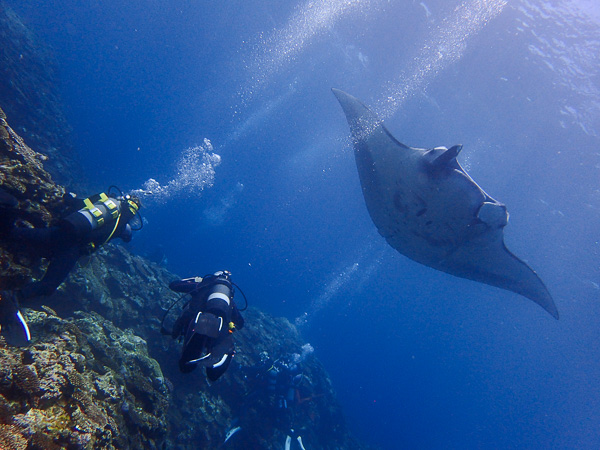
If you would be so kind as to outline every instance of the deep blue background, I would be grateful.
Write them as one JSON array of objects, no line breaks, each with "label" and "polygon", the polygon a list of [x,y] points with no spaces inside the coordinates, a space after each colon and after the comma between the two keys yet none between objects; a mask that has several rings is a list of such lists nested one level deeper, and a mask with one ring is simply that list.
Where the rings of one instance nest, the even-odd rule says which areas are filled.
[{"label": "deep blue background", "polygon": [[[328,370],[352,428],[365,441],[386,448],[600,448],[600,394],[600,139],[600,10],[593,1],[556,1],[551,5],[517,0],[502,8],[501,1],[473,1],[460,11],[474,11],[483,4],[503,11],[484,23],[457,15],[458,1],[376,1],[356,1],[341,14],[310,15],[303,4],[278,0],[209,2],[175,0],[8,1],[31,29],[54,49],[61,71],[61,92],[91,187],[102,189],[113,183],[132,190],[152,176],[164,184],[174,177],[180,152],[209,138],[222,159],[213,187],[195,196],[178,195],[161,205],[148,201],[143,213],[148,222],[131,247],[144,254],[162,244],[171,270],[186,277],[229,267],[254,306],[293,320],[305,312],[310,314],[302,332]],[[535,304],[514,294],[446,275],[411,262],[388,247],[371,222],[363,202],[344,116],[329,88],[342,88],[375,108],[389,84],[416,74],[406,96],[392,95],[401,104],[396,113],[385,118],[389,129],[402,143],[423,147],[463,143],[460,161],[490,195],[507,204],[512,219],[505,230],[507,246],[536,269],[553,294],[562,318],[557,322]],[[438,55],[430,50],[449,29],[464,40],[445,39]],[[223,221],[207,220],[206,210],[221,208]],[[436,70],[427,73],[425,63],[438,63]],[[298,32],[301,22],[313,32]]]}]

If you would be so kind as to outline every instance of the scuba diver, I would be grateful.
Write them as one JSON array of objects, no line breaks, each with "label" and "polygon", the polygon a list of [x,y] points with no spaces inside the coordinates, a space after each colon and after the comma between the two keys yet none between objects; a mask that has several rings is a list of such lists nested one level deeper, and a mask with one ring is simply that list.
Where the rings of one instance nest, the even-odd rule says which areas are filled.
[{"label": "scuba diver", "polygon": [[[247,395],[241,409],[247,416],[252,408],[251,404],[260,405],[259,417],[264,418],[273,415],[274,426],[286,434],[285,449],[290,450],[297,443],[297,448],[305,450],[300,430],[294,429],[295,408],[300,401],[299,389],[304,379],[301,364],[314,349],[307,343],[302,350],[302,355],[295,353],[287,355],[274,361],[264,352],[260,354],[261,362],[257,367],[246,369],[245,377],[250,384],[255,384],[255,390]],[[225,436],[224,445],[237,448],[241,445],[243,441],[251,438],[247,436],[235,439],[235,435],[244,435],[244,428],[248,426],[250,419],[245,417],[245,427],[239,419],[235,419]]]},{"label": "scuba diver", "polygon": [[280,358],[274,362],[267,372],[267,389],[270,394],[272,403],[279,410],[278,419],[278,424],[280,428],[286,432],[285,450],[290,450],[292,439],[296,440],[301,450],[305,450],[300,433],[292,428],[293,416],[292,406],[296,400],[296,393],[303,379],[303,375],[301,369],[298,358],[294,354],[285,358]]},{"label": "scuba diver", "polygon": [[[50,260],[47,269],[41,280],[28,283],[18,291],[0,291],[0,332],[10,344],[18,346],[25,345],[32,339],[27,324],[19,310],[19,306],[22,301],[38,297],[51,295],[65,279],[81,256],[90,255],[103,245],[115,238],[128,242],[132,240],[132,229],[130,222],[138,215],[141,203],[138,197],[124,194],[117,188],[112,185],[106,193],[100,193],[81,200],[72,195],[67,199],[73,209],[78,209],[60,220],[56,226],[33,228],[16,226],[14,222],[21,212],[15,207],[19,204],[13,196],[2,190],[0,197],[0,239],[20,246],[29,247],[35,255]],[[136,231],[142,228],[141,217]]]},{"label": "scuba diver", "polygon": [[244,320],[234,301],[234,288],[229,271],[218,271],[211,275],[184,279],[172,282],[169,286],[171,290],[192,295],[170,332],[162,325],[161,334],[170,334],[173,339],[183,338],[183,349],[179,364],[180,372],[187,373],[193,371],[198,365],[206,368],[207,378],[211,381],[217,380],[227,369],[235,353],[234,349],[233,332],[237,329],[243,329]]}]

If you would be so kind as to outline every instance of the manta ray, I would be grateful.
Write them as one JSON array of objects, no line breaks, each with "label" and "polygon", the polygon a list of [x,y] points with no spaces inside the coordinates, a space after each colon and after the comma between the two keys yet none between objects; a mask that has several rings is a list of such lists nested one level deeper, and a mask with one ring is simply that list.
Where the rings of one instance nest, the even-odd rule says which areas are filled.
[{"label": "manta ray", "polygon": [[391,247],[414,261],[449,274],[483,283],[517,293],[535,302],[558,320],[559,315],[553,299],[543,282],[532,268],[508,250],[504,242],[504,228],[508,222],[508,213],[505,205],[492,198],[469,176],[456,159],[462,149],[461,145],[428,149],[407,146],[395,139],[377,116],[356,98],[340,90],[332,89],[343,109],[350,127],[353,140],[355,158],[365,202],[372,221]]}]

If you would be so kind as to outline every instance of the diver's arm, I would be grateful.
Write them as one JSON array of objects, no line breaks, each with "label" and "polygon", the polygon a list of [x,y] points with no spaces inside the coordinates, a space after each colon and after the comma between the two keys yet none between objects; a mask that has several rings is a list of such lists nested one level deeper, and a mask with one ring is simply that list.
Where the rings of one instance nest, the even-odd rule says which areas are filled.
[{"label": "diver's arm", "polygon": [[130,225],[126,224],[121,233],[118,237],[122,240],[127,243],[131,241],[132,239],[132,230]]},{"label": "diver's arm", "polygon": [[184,293],[189,293],[197,289],[202,281],[202,277],[193,277],[191,278],[178,280],[174,281],[169,284],[169,288],[174,291]]}]

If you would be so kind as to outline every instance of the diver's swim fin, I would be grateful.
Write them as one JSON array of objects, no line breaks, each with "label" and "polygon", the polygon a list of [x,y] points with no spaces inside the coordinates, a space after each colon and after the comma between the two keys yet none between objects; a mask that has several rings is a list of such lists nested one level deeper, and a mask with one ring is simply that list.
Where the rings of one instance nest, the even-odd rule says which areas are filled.
[{"label": "diver's swim fin", "polygon": [[226,436],[224,442],[225,443],[231,438],[239,431],[240,431],[242,427],[241,426],[237,426],[232,428],[226,433]]},{"label": "diver's swim fin", "polygon": [[17,301],[13,293],[9,291],[2,291],[0,294],[0,333],[10,345],[17,346],[25,346],[29,344],[31,340],[31,335],[27,324],[18,307]]},{"label": "diver's swim fin", "polygon": [[303,444],[302,438],[298,433],[293,430],[295,429],[290,429],[288,435],[286,436],[285,449],[286,450],[290,450],[291,448],[292,436],[295,437],[301,450],[306,450]]}]

